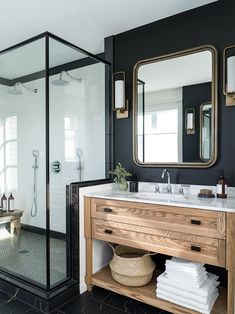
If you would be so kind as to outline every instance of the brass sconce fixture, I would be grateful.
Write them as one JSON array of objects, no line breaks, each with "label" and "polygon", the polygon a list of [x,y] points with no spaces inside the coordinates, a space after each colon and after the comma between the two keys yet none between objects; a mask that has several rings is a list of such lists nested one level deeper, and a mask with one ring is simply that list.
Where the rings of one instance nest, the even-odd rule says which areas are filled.
[{"label": "brass sconce fixture", "polygon": [[126,85],[126,79],[125,72],[122,71],[113,73],[112,78],[112,106],[114,111],[116,111],[116,115],[117,119],[128,118],[129,113],[128,108],[128,101],[126,98],[126,91],[125,93]]},{"label": "brass sconce fixture", "polygon": [[235,106],[235,45],[231,45],[233,46],[226,47],[224,50],[223,55],[223,92],[226,97],[226,106]]},{"label": "brass sconce fixture", "polygon": [[186,108],[185,117],[185,126],[187,134],[190,135],[195,134],[195,109],[193,108],[188,108],[187,110]]}]

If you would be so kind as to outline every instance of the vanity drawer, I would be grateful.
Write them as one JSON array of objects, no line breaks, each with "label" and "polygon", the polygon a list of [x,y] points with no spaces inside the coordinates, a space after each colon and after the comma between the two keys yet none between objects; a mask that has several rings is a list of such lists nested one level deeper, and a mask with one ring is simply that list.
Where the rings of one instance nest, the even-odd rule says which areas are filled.
[{"label": "vanity drawer", "polygon": [[91,201],[91,212],[92,218],[102,219],[116,222],[120,222],[142,226],[187,233],[197,235],[201,235],[221,239],[225,239],[225,213],[223,212],[211,211],[202,209],[198,209],[161,205],[141,203],[130,202],[102,199],[97,199],[93,198]]},{"label": "vanity drawer", "polygon": [[177,232],[129,224],[98,219],[92,219],[92,237],[99,240],[126,245],[164,254],[178,257],[195,261],[223,267],[225,266],[225,241],[218,239],[206,237],[187,234],[181,232]]}]

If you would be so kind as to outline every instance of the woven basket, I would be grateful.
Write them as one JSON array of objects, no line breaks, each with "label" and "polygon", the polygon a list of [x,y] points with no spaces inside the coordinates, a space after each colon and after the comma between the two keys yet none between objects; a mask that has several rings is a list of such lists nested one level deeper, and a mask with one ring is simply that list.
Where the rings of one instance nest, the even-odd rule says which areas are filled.
[{"label": "woven basket", "polygon": [[146,285],[150,282],[155,268],[155,264],[152,260],[150,255],[154,255],[144,250],[129,247],[121,245],[119,245],[112,249],[114,253],[113,258],[108,265],[110,266],[113,279],[119,283],[126,286],[130,286],[134,287]]}]

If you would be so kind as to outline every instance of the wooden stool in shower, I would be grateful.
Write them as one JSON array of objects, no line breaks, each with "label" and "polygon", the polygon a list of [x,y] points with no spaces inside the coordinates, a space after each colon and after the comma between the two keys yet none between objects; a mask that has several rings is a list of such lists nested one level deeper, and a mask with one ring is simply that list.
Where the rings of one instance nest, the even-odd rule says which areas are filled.
[{"label": "wooden stool in shower", "polygon": [[3,212],[5,213],[0,212],[0,224],[5,223],[11,222],[10,223],[10,231],[11,235],[13,235],[16,229],[17,234],[20,235],[21,231],[21,226],[20,219],[23,214],[23,211],[19,210],[14,210],[14,212]]}]

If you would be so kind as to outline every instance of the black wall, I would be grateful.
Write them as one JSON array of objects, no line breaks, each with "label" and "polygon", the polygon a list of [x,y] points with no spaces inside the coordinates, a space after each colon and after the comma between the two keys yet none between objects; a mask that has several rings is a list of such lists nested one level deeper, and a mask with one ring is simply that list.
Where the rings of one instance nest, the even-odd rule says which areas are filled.
[{"label": "black wall", "polygon": [[[201,84],[197,84],[183,87],[183,106],[182,115],[183,115],[182,119],[183,123],[183,162],[202,162],[200,155],[200,108],[202,104],[207,102],[211,102],[211,83],[203,83]],[[187,109],[195,109],[195,134],[187,134],[185,114]]]},{"label": "black wall", "polygon": [[[220,169],[223,169],[225,175],[229,182],[230,186],[235,186],[235,107],[231,108],[226,108],[225,101],[222,90],[222,53],[224,48],[235,43],[235,29],[234,25],[235,17],[235,0],[221,0],[214,3],[159,21],[155,22],[139,28],[114,36],[114,70],[118,71],[122,70],[126,72],[127,78],[127,91],[130,104],[132,103],[132,73],[135,63],[139,60],[175,52],[207,44],[211,44],[217,48],[219,55],[219,77],[218,94],[219,116],[219,137],[218,142],[219,146],[218,161],[213,167],[206,169],[184,169],[176,168],[171,170],[172,177],[172,181],[176,183],[201,184],[215,185]],[[161,168],[146,168],[135,165],[133,161],[132,146],[132,105],[130,118],[119,120],[115,119],[115,163],[120,162],[130,171],[134,174],[139,181],[161,181],[160,177],[162,170]]]}]

